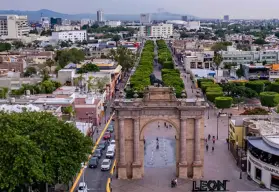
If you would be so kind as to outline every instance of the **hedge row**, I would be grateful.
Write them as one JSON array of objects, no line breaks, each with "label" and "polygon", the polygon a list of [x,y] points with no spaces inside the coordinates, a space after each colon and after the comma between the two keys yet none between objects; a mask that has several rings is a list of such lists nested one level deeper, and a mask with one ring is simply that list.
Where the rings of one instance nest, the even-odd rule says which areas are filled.
[{"label": "hedge row", "polygon": [[222,87],[221,87],[217,84],[216,84],[210,79],[206,80],[199,81],[198,79],[198,85],[200,85],[200,87],[205,94],[206,92],[206,96],[208,100],[214,103],[215,103],[215,99],[216,97],[220,97],[224,95],[223,92]]},{"label": "hedge row", "polygon": [[138,66],[135,72],[131,78],[130,81],[131,88],[130,92],[132,92],[137,91],[140,97],[143,95],[144,88],[150,85],[150,75],[152,74],[153,70],[154,50],[154,42],[150,40],[147,40],[145,44],[142,52],[140,61]]},{"label": "hedge row", "polygon": [[264,92],[260,93],[260,99],[262,106],[270,107],[274,107],[278,105],[279,103],[279,93],[275,92]]},{"label": "hedge row", "polygon": [[175,69],[174,68],[174,64],[172,60],[172,55],[167,46],[164,40],[158,40],[156,41],[158,48],[158,62],[163,66],[162,73],[162,79],[165,85],[167,86],[174,87],[176,91],[176,95],[177,97],[181,97],[181,93],[184,89],[184,83],[182,79],[180,78],[180,74],[179,70]]}]

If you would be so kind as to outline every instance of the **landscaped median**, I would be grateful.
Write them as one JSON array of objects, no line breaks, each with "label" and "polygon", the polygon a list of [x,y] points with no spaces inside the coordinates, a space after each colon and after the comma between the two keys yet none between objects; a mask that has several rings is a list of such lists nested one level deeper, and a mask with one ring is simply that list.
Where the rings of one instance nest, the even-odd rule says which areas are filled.
[{"label": "landscaped median", "polygon": [[170,51],[167,46],[165,41],[163,40],[158,40],[156,41],[158,48],[158,61],[163,67],[162,72],[161,70],[162,75],[162,79],[165,85],[167,86],[174,87],[175,89],[176,95],[178,98],[181,97],[181,94],[184,89],[184,83],[181,77],[179,70],[175,69],[174,70],[174,65],[171,52]]},{"label": "landscaped median", "polygon": [[130,89],[126,89],[126,97],[128,98],[132,98],[136,90],[139,97],[143,97],[143,92],[145,88],[146,87],[150,85],[150,76],[153,72],[154,52],[154,42],[150,40],[147,40],[145,44],[142,52],[138,67],[133,75],[130,79]]},{"label": "landscaped median", "polygon": [[[88,158],[88,160],[85,164],[87,167],[88,163],[88,162],[92,156],[92,155],[95,151],[98,146],[98,145],[107,129],[111,121],[114,114],[114,112],[109,119],[105,127],[101,133],[98,139],[93,148],[91,153]],[[80,179],[80,178],[82,175],[85,168],[81,168],[81,169],[77,176],[73,185],[70,190],[70,192],[74,192],[77,185]]]}]

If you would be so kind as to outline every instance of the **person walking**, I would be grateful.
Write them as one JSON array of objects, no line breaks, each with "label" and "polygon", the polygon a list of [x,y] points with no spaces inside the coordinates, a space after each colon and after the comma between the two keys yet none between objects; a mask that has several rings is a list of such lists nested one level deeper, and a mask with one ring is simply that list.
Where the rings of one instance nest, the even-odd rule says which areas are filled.
[{"label": "person walking", "polygon": [[213,143],[214,145],[215,143],[215,138],[212,139]]},{"label": "person walking", "polygon": [[211,136],[212,135],[208,134],[208,142],[210,140]]},{"label": "person walking", "polygon": [[207,152],[209,147],[207,143],[206,145],[206,150]]},{"label": "person walking", "polygon": [[212,153],[214,150],[214,146],[212,146]]}]

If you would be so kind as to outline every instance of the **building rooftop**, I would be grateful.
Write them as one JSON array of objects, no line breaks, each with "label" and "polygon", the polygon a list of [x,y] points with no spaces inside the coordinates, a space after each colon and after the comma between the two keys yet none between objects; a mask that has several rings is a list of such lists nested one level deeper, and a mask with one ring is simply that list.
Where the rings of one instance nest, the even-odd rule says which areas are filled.
[{"label": "building rooftop", "polygon": [[[262,137],[248,137],[247,139],[250,144],[257,148],[261,150],[269,153],[272,154],[279,156],[279,149],[271,146],[267,143],[264,141]],[[279,142],[279,137],[277,137],[277,142]]]},{"label": "building rooftop", "polygon": [[68,97],[70,98],[40,98],[34,101],[33,103],[36,104],[48,104],[46,105],[51,104],[55,105],[66,104],[72,104],[74,102],[74,98]]},{"label": "building rooftop", "polygon": [[37,111],[35,112],[43,111],[40,108],[40,107],[30,104],[26,105],[16,105],[2,104],[4,105],[0,105],[0,111],[10,112],[14,112],[19,113],[26,111],[33,112]]}]

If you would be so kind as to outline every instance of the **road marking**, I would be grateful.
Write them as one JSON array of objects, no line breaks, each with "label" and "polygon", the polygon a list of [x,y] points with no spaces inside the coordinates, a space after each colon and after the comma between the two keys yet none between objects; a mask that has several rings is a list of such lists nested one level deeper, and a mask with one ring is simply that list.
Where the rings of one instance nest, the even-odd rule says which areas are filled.
[{"label": "road marking", "polygon": [[[96,149],[105,132],[108,127],[108,126],[110,123],[114,114],[115,113],[113,113],[110,118],[103,130],[100,135],[92,150],[92,153],[89,155],[88,160],[85,164],[86,166],[88,163],[88,162],[90,159],[92,155]],[[79,182],[80,178],[82,175],[85,168],[82,168],[79,173],[72,187],[71,186],[70,192],[74,192],[74,191],[76,187],[78,182]]]}]

